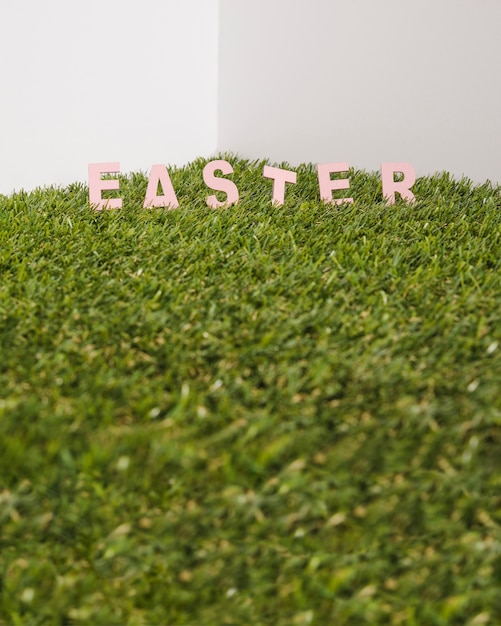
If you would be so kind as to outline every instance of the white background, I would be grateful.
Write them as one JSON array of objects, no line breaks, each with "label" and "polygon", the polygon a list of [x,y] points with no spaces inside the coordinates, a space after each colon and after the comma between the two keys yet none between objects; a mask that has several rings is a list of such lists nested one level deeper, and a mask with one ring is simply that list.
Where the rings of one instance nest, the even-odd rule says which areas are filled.
[{"label": "white background", "polygon": [[200,155],[208,156],[216,149],[218,10],[217,0],[39,0],[1,0],[0,17],[2,32],[0,39],[0,193],[8,194],[14,189],[86,181],[88,162],[119,161],[123,171],[148,170],[153,163],[182,164]]},{"label": "white background", "polygon": [[17,189],[87,180],[88,162],[119,161],[124,172],[149,169],[153,163],[182,164],[200,155],[209,156],[218,150],[291,163],[345,161],[358,168],[377,169],[382,161],[409,161],[421,176],[443,169],[481,182],[488,178],[501,183],[501,0],[219,0],[1,0],[0,75],[0,194]]},{"label": "white background", "polygon": [[501,183],[501,0],[221,0],[220,47],[219,148],[238,152],[249,158],[268,157],[275,161],[306,162],[348,161],[353,167],[377,170],[382,161],[407,161],[414,165],[419,176],[447,169],[459,178],[463,174],[481,183],[488,178]]}]

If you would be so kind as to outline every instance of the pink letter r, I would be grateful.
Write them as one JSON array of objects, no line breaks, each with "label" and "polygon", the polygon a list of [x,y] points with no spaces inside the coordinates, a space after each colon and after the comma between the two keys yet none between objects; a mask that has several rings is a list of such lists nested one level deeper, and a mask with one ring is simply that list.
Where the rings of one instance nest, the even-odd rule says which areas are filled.
[{"label": "pink letter r", "polygon": [[[416,176],[414,168],[409,163],[399,162],[391,162],[389,163],[383,163],[381,167],[382,183],[382,187],[383,195],[388,204],[395,204],[395,193],[398,192],[404,200],[411,202],[416,198],[410,190],[416,180]],[[394,174],[397,172],[403,173],[403,181],[394,181]]]}]

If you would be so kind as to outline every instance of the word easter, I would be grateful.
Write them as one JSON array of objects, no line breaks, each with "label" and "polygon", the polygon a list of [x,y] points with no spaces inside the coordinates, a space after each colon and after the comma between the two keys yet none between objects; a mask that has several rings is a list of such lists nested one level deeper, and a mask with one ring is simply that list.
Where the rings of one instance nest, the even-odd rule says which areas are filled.
[{"label": "word easter", "polygon": [[[119,178],[109,178],[110,174],[120,173],[120,165],[116,162],[94,163],[88,165],[89,185],[89,202],[96,209],[109,209],[122,208],[122,198],[102,198],[102,192],[106,190],[119,190]],[[410,190],[417,178],[414,169],[410,164],[401,162],[382,163],[381,170],[383,196],[389,204],[395,204],[395,194],[399,193],[404,200],[412,201],[416,198]],[[211,208],[229,207],[239,201],[239,192],[234,182],[226,178],[216,176],[215,172],[220,172],[225,176],[234,173],[230,163],[224,160],[215,160],[208,163],[203,170],[203,180],[210,190],[226,193],[226,201],[219,201],[214,194],[206,198],[207,205]],[[151,167],[143,208],[157,207],[177,208],[179,204],[167,169],[165,165],[158,164]],[[349,178],[332,179],[330,175],[347,173],[349,167],[347,162],[318,164],[317,168],[320,198],[326,203],[339,204],[353,202],[353,198],[334,198],[333,191],[350,189]],[[276,205],[284,204],[286,184],[297,184],[297,172],[270,166],[264,166],[262,176],[273,181],[271,202]],[[396,172],[403,176],[402,180],[395,181]],[[158,195],[159,185],[163,194]]]}]

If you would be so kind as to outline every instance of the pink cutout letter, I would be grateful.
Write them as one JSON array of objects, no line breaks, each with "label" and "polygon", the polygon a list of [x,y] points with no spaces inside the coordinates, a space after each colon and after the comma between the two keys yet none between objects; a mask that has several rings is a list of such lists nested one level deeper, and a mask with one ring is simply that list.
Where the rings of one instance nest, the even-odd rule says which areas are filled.
[{"label": "pink cutout letter", "polygon": [[[145,208],[154,207],[161,207],[178,208],[179,204],[170,178],[166,166],[161,164],[157,164],[152,166],[143,207]],[[157,195],[159,183],[160,184],[164,195]]]},{"label": "pink cutout letter", "polygon": [[[395,193],[398,192],[404,200],[411,202],[416,198],[410,190],[416,180],[416,174],[414,168],[409,163],[401,162],[392,162],[388,163],[383,163],[381,167],[382,185],[383,195],[388,204],[395,204]],[[402,173],[404,177],[402,181],[394,181],[394,174],[397,172]]]},{"label": "pink cutout letter", "polygon": [[216,177],[213,173],[218,170],[225,175],[231,174],[234,170],[229,162],[222,160],[216,160],[209,163],[204,167],[203,174],[203,179],[206,185],[212,190],[226,192],[227,198],[225,202],[218,201],[215,195],[208,196],[206,201],[208,206],[213,209],[231,205],[237,203],[239,199],[239,193],[235,183],[227,179]]},{"label": "pink cutout letter", "polygon": [[88,165],[89,191],[89,201],[91,205],[98,210],[105,209],[118,209],[122,208],[122,198],[103,199],[101,194],[103,190],[119,190],[119,182],[118,178],[114,179],[102,179],[102,174],[120,173],[120,164],[117,162],[110,162],[108,163],[92,163]]},{"label": "pink cutout letter", "polygon": [[347,162],[337,162],[339,163],[319,164],[317,167],[320,193],[321,200],[326,203],[333,203],[340,205],[346,202],[350,203],[353,202],[353,198],[342,198],[334,200],[332,196],[332,190],[343,190],[349,188],[349,179],[342,179],[332,180],[330,176],[333,173],[339,173],[348,171],[349,167]]},{"label": "pink cutout letter", "polygon": [[285,196],[285,189],[286,183],[296,184],[297,178],[297,174],[298,173],[283,169],[264,165],[263,177],[273,180],[273,190],[272,203],[276,205],[283,205]]}]

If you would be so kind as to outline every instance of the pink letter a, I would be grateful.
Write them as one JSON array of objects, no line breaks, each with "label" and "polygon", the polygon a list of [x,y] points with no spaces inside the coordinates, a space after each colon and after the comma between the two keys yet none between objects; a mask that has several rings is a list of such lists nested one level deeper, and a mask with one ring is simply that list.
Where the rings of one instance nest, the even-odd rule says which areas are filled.
[{"label": "pink letter a", "polygon": [[[145,208],[154,207],[161,207],[178,208],[179,204],[170,178],[166,166],[161,164],[157,164],[152,166],[143,207]],[[163,191],[163,195],[157,195],[159,183]]]}]

